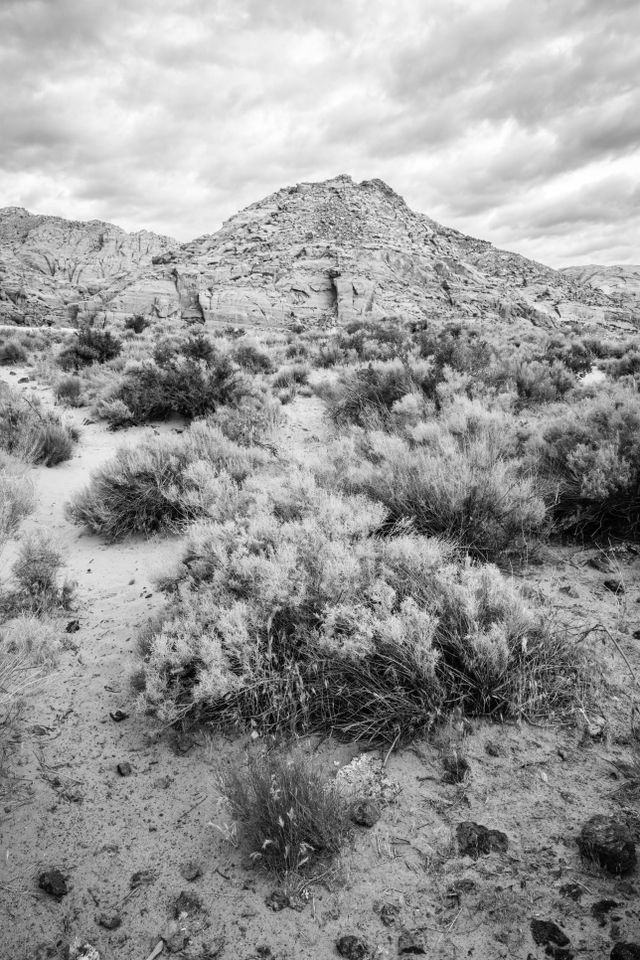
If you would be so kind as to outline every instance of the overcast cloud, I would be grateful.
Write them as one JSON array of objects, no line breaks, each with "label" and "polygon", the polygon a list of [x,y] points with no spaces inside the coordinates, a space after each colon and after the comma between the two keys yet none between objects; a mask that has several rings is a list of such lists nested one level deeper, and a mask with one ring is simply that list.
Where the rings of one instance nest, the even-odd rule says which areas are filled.
[{"label": "overcast cloud", "polygon": [[103,218],[130,229],[149,228],[184,240],[217,230],[224,218],[284,185],[349,173],[357,180],[379,176],[405,197],[409,205],[441,222],[555,266],[573,263],[640,263],[640,4],[635,0],[341,0],[0,0],[0,206],[15,205],[77,219]]}]

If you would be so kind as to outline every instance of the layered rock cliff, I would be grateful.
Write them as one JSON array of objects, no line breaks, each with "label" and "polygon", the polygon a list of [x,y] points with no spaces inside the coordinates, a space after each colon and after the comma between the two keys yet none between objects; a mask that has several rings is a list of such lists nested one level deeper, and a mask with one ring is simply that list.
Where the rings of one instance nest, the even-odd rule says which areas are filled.
[{"label": "layered rock cliff", "polygon": [[[67,322],[80,310],[100,309],[134,280],[140,284],[152,265],[152,257],[178,244],[176,240],[146,231],[128,233],[119,227],[101,221],[77,222],[56,217],[35,215],[20,207],[0,208],[0,322]],[[148,297],[144,296],[144,308],[148,306]]]},{"label": "layered rock cliff", "polygon": [[345,175],[327,181],[286,187],[234,215],[217,232],[183,244],[148,233],[128,234],[113,226],[96,222],[77,224],[29,214],[13,208],[0,212],[0,287],[9,311],[38,306],[58,317],[66,311],[94,312],[98,309],[116,317],[139,313],[198,322],[278,326],[293,321],[310,324],[332,325],[363,317],[526,318],[545,327],[569,320],[614,324],[633,321],[635,299],[610,293],[567,271],[558,271],[455,231],[411,210],[402,198],[379,179],[357,183]]}]

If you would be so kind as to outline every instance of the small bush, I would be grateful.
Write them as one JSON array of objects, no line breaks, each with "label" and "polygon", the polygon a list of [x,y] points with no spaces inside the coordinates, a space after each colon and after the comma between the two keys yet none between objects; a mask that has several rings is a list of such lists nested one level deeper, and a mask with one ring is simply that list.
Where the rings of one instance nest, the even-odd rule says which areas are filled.
[{"label": "small bush", "polygon": [[40,464],[50,467],[67,460],[72,456],[74,445],[78,438],[78,432],[74,427],[64,424],[54,412],[43,409],[39,401],[16,395],[8,391],[0,399],[0,448],[13,455],[29,463]]},{"label": "small bush", "polygon": [[150,324],[149,318],[142,314],[136,314],[126,318],[124,326],[126,330],[129,330],[139,336]]},{"label": "small bush", "polygon": [[70,375],[70,376],[61,377],[57,382],[54,389],[55,396],[58,401],[72,407],[81,406],[82,384],[81,379],[77,376]]},{"label": "small bush", "polygon": [[0,344],[0,365],[19,365],[28,362],[28,354],[25,348],[19,343],[13,340]]},{"label": "small bush", "polygon": [[391,533],[396,525],[410,522],[415,531],[429,535],[441,535],[457,543],[475,559],[495,561],[525,556],[545,528],[546,508],[533,476],[527,476],[523,463],[516,455],[513,428],[505,415],[485,413],[477,405],[456,403],[440,421],[424,422],[412,427],[408,439],[379,432],[357,433],[338,442],[328,450],[319,472],[327,486],[337,485],[347,492],[359,493],[383,504],[388,512],[382,529]]},{"label": "small bush", "polygon": [[253,374],[269,374],[273,372],[273,362],[267,352],[260,349],[257,345],[250,343],[241,343],[236,346],[232,352],[232,358],[242,368]]},{"label": "small bush", "polygon": [[73,593],[73,586],[67,582],[59,584],[59,573],[63,563],[62,557],[45,534],[33,534],[20,543],[18,558],[11,568],[16,585],[15,590],[2,599],[6,610],[27,611],[39,614],[57,608],[68,609]]},{"label": "small bush", "polygon": [[220,778],[220,788],[233,816],[240,823],[241,835],[255,863],[282,875],[308,868],[320,859],[330,859],[338,853],[350,832],[349,805],[340,794],[335,782],[327,782],[326,776],[300,752],[285,754],[274,752],[249,756],[246,771],[234,770]]},{"label": "small bush", "polygon": [[544,425],[541,440],[534,437],[529,442],[529,455],[552,485],[550,502],[554,517],[561,529],[575,534],[592,536],[619,535],[636,539],[640,536],[640,396],[618,387],[586,400],[567,412],[556,415]]},{"label": "small bush", "polygon": [[322,387],[321,391],[326,403],[329,419],[338,427],[353,425],[364,427],[387,427],[393,422],[392,411],[395,405],[411,394],[417,394],[425,400],[434,396],[436,382],[433,378],[431,366],[423,362],[412,366],[398,361],[394,361],[360,368],[356,370],[342,373],[335,385]]},{"label": "small bush", "polygon": [[272,384],[274,390],[287,389],[307,385],[310,371],[306,364],[294,364],[282,367],[275,375],[273,379]]},{"label": "small bush", "polygon": [[102,364],[119,356],[122,348],[122,342],[108,330],[94,326],[90,321],[79,328],[76,340],[64,348],[58,356],[57,363],[64,371],[73,370],[77,371],[82,367],[95,363]]},{"label": "small bush", "polygon": [[193,425],[188,433],[177,439],[154,438],[143,442],[134,448],[121,448],[115,457],[93,475],[88,487],[72,499],[67,508],[70,518],[113,542],[137,533],[147,536],[157,532],[175,531],[191,521],[205,516],[219,493],[215,477],[223,471],[238,484],[266,457],[260,451],[238,446],[226,438],[216,427],[200,422]]},{"label": "small bush", "polygon": [[23,519],[31,513],[34,507],[33,487],[30,483],[6,457],[0,460],[0,551],[7,540],[11,539],[16,533]]}]

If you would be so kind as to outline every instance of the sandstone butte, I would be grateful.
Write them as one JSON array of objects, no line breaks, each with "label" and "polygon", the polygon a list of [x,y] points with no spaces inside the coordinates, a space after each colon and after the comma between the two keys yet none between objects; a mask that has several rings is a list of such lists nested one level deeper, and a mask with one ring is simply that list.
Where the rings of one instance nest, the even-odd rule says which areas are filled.
[{"label": "sandstone butte", "polygon": [[379,179],[357,183],[344,175],[319,183],[303,183],[280,190],[234,215],[216,232],[183,244],[147,231],[130,233],[102,221],[79,222],[32,214],[20,207],[0,209],[0,322],[62,324],[96,314],[110,320],[138,314],[201,323],[280,326],[294,321],[309,325],[329,326],[362,318],[515,319],[521,317],[548,328],[571,321],[613,328],[633,324],[640,297],[640,267],[578,267],[558,271],[437,223],[425,215],[411,210],[400,196]]}]

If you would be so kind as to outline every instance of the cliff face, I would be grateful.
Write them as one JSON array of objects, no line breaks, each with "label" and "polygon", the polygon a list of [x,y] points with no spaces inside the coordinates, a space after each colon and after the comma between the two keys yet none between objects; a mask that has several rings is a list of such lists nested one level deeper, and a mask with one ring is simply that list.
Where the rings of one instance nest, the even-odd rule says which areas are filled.
[{"label": "cliff face", "polygon": [[306,324],[332,325],[363,317],[523,318],[548,327],[567,320],[615,323],[631,321],[633,299],[610,294],[569,271],[557,271],[448,228],[413,210],[389,187],[378,179],[357,184],[350,177],[340,176],[321,183],[304,183],[281,190],[235,214],[216,232],[183,244],[148,233],[129,234],[104,223],[79,224],[30,214],[12,207],[0,212],[0,286],[9,309],[36,304],[58,317],[76,303],[82,312],[100,310],[117,317],[138,312],[188,321],[277,326],[294,320]]},{"label": "cliff face", "polygon": [[605,293],[615,301],[617,300],[622,304],[631,301],[635,301],[636,306],[640,308],[640,265],[588,265],[563,268],[560,272],[569,278],[592,287]]},{"label": "cliff face", "polygon": [[0,321],[37,322],[48,319],[58,322],[66,322],[79,310],[99,308],[133,280],[139,283],[151,267],[152,257],[178,244],[175,240],[145,231],[130,234],[118,227],[101,221],[80,222],[54,217],[34,215],[19,207],[0,208]]}]

